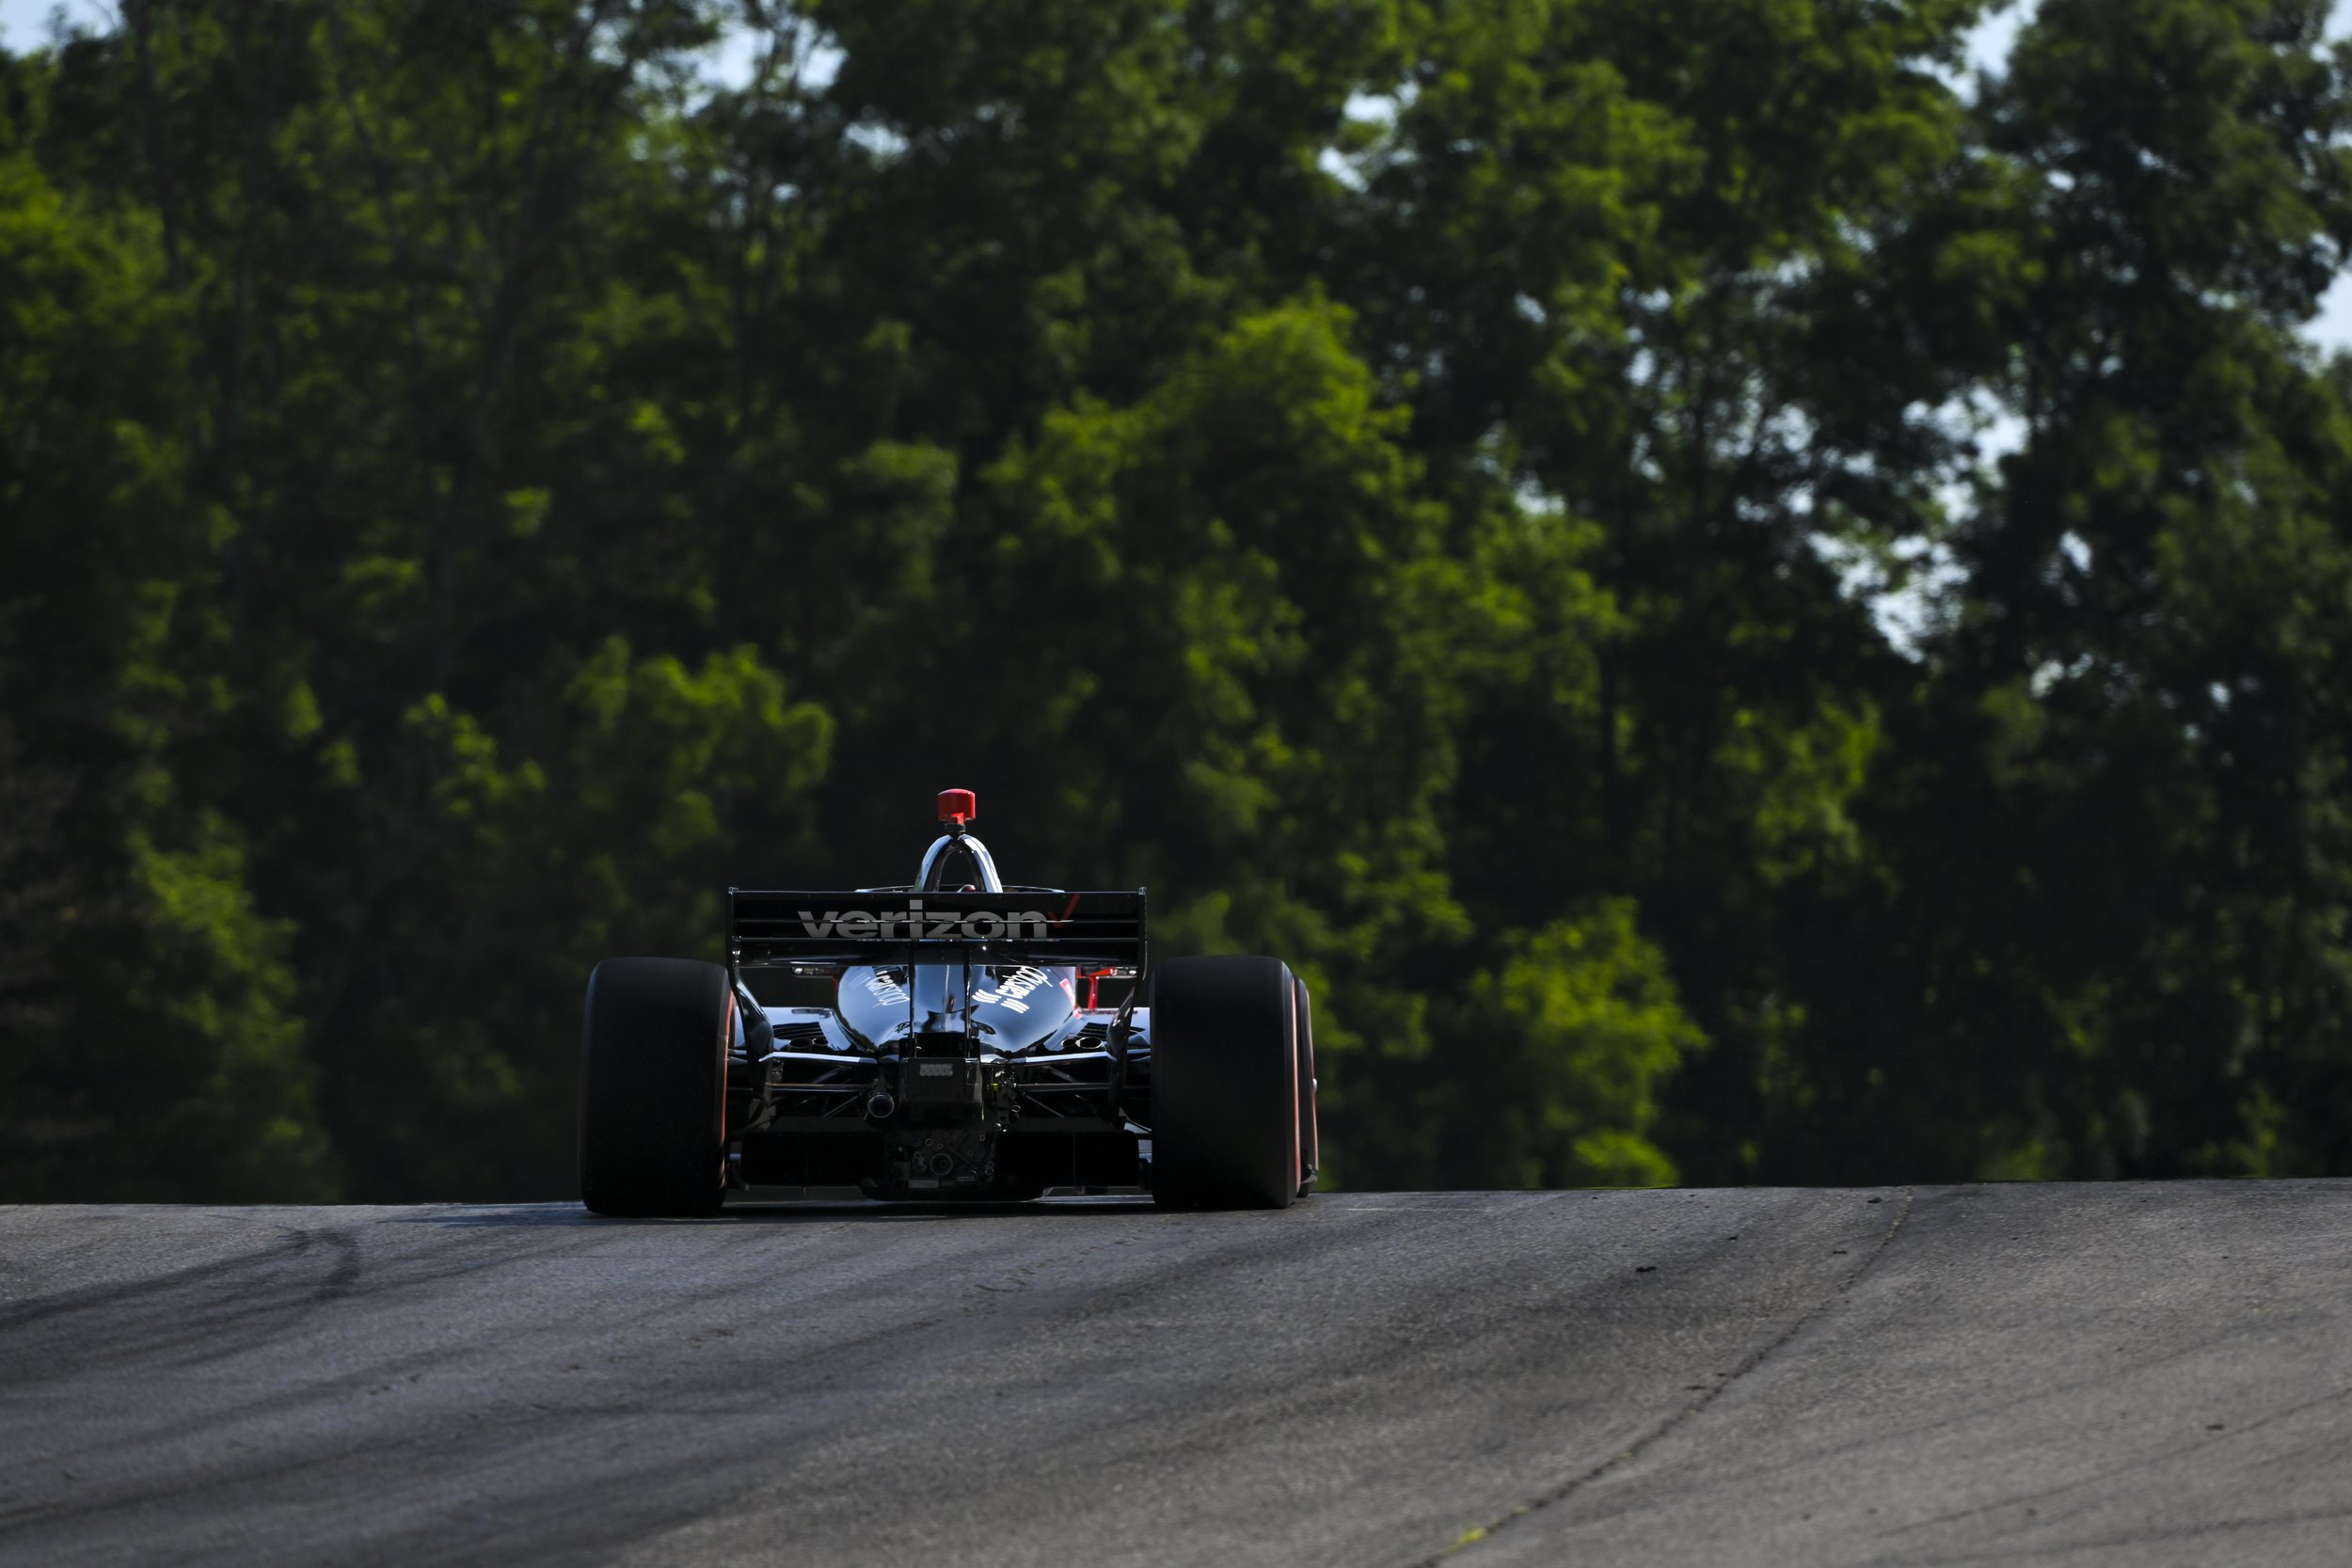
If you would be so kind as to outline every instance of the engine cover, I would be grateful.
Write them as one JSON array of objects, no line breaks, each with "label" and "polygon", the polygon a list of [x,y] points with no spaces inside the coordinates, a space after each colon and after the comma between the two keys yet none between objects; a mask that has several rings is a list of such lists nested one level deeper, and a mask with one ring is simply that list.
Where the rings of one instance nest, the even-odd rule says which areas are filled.
[{"label": "engine cover", "polygon": [[860,966],[845,970],[837,982],[835,1006],[841,1023],[858,1043],[878,1053],[902,1047],[920,1037],[966,1036],[973,1051],[1012,1055],[1066,1033],[1075,1011],[1074,968],[1000,965],[918,964],[908,966]]}]

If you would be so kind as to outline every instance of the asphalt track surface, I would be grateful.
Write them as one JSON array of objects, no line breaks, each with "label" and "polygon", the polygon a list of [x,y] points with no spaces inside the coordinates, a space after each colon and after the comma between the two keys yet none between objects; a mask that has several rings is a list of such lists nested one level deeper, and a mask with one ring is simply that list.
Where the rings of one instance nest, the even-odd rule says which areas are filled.
[{"label": "asphalt track surface", "polygon": [[568,1206],[367,1209],[0,1208],[0,1562],[10,1564],[1238,1564],[1452,1565],[2341,1564],[2352,1562],[2352,1183],[1323,1196],[1284,1213],[1185,1215],[1096,1199],[968,1212],[780,1206],[694,1223],[601,1223]]}]

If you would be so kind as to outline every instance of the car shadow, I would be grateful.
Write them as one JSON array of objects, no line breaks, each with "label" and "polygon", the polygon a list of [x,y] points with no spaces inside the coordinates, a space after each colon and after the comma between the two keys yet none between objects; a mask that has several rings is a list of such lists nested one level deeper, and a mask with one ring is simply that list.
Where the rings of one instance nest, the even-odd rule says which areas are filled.
[{"label": "car shadow", "polygon": [[461,1228],[602,1227],[756,1225],[820,1222],[884,1224],[983,1216],[1049,1222],[1053,1219],[1159,1212],[1148,1196],[1112,1195],[1053,1196],[1023,1202],[887,1202],[862,1198],[767,1198],[755,1194],[732,1196],[718,1214],[688,1218],[616,1218],[594,1214],[577,1202],[437,1206],[399,1216],[390,1223]]}]

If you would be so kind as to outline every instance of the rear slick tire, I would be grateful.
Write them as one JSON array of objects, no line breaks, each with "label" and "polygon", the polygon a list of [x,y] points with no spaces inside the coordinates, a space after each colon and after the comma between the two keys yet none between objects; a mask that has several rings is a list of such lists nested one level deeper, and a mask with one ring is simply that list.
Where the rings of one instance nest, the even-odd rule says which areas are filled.
[{"label": "rear slick tire", "polygon": [[725,970],[714,964],[666,958],[616,958],[599,963],[589,981],[584,1022],[578,1172],[582,1202],[597,1214],[619,1217],[693,1217],[716,1212],[723,1194],[726,1066],[733,1025],[733,998]]},{"label": "rear slick tire", "polygon": [[1155,1203],[1176,1209],[1287,1208],[1297,1198],[1302,1181],[1295,982],[1287,966],[1269,957],[1214,957],[1175,959],[1154,969],[1151,1020],[1153,1117],[1152,1181]]}]

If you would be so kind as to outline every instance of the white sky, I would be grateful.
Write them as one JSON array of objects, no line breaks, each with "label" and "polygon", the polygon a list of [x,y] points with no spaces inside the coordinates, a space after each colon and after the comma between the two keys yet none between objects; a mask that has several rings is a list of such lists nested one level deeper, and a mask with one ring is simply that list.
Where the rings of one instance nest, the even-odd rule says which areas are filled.
[{"label": "white sky", "polygon": [[[118,12],[112,0],[0,0],[0,42],[21,51],[43,38],[51,13],[61,10],[73,19],[102,25],[112,24]],[[1979,70],[1997,70],[2004,63],[2016,32],[2034,8],[2036,0],[2013,0],[1974,30],[1968,44],[1969,59]],[[2345,273],[2323,298],[2321,313],[2306,329],[2308,337],[2328,348],[2352,349],[2352,272]],[[753,49],[748,38],[738,32],[713,51],[712,74],[721,78],[739,77],[749,71]],[[2352,0],[2336,0],[2330,32],[2337,37],[2352,36]]]},{"label": "white sky", "polygon": [[[0,41],[20,52],[40,40],[45,32],[47,19],[57,0],[0,0]],[[115,14],[113,6],[97,4],[90,0],[78,0],[63,8],[72,15],[83,20],[110,22]]]}]

